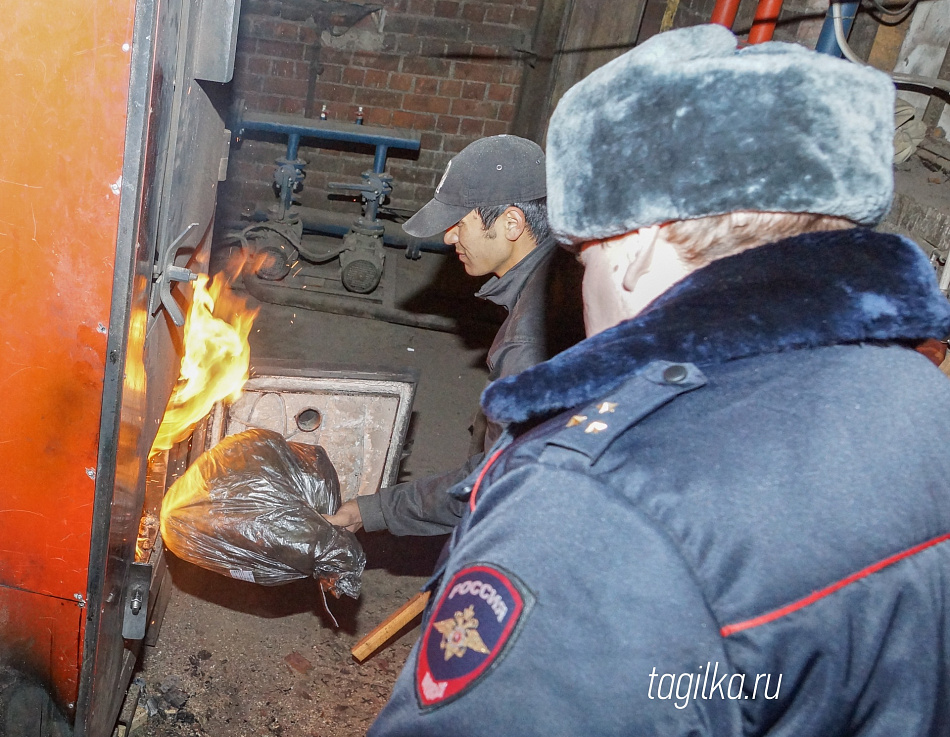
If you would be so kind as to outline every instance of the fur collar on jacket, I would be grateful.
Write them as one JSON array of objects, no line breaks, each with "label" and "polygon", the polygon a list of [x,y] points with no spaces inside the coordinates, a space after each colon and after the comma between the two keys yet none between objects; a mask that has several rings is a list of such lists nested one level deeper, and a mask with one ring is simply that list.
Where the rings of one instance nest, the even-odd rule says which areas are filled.
[{"label": "fur collar on jacket", "polygon": [[908,239],[861,229],[801,235],[716,261],[692,274],[658,298],[644,313],[579,343],[550,360],[513,376],[493,382],[481,396],[486,415],[497,421],[519,423],[589,402],[619,386],[626,378],[651,361],[659,359],[709,365],[771,352],[848,343],[945,338],[950,332],[950,304],[938,289],[933,268],[921,250]]}]

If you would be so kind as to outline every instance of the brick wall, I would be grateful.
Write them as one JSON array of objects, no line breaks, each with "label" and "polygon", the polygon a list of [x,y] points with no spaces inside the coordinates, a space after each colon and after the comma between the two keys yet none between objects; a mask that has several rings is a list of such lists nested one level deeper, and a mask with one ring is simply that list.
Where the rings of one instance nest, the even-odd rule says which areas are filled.
[{"label": "brick wall", "polygon": [[[364,123],[420,131],[423,144],[420,153],[390,151],[387,169],[395,178],[392,206],[414,210],[429,199],[450,157],[476,138],[507,132],[514,115],[523,69],[521,49],[529,47],[540,0],[380,0],[373,5],[317,0],[244,0],[231,96],[244,99],[248,110],[317,117],[325,104],[330,119],[354,121],[358,106],[364,107]],[[281,138],[249,133],[240,148],[232,149],[227,183],[222,187],[220,202],[227,219],[259,201],[274,201],[271,183],[275,160],[285,153]],[[299,156],[309,162],[301,200],[307,206],[331,207],[326,186],[329,181],[358,181],[361,172],[373,167],[371,147],[355,153],[348,145],[325,149],[305,140]],[[358,211],[352,203],[344,203],[346,211]]]}]

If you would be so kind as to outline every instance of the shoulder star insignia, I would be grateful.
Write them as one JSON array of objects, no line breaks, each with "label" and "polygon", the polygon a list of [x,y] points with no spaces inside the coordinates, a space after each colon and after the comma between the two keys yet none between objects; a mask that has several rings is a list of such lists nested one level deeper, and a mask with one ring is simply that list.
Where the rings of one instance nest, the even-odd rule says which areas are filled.
[{"label": "shoulder star insignia", "polygon": [[474,616],[474,606],[470,606],[461,612],[456,612],[452,619],[435,622],[433,626],[443,635],[440,647],[444,650],[444,655],[446,662],[453,656],[463,657],[468,649],[484,654],[489,654],[489,650],[485,645],[477,630],[479,623]]},{"label": "shoulder star insignia", "polygon": [[565,427],[573,427],[578,425],[582,423],[588,419],[587,416],[581,415],[573,415]]},{"label": "shoulder star insignia", "polygon": [[585,430],[585,433],[589,434],[594,433],[598,433],[608,428],[608,424],[598,421],[594,421],[589,424]]},{"label": "shoulder star insignia", "polygon": [[616,403],[608,402],[605,401],[598,406],[598,411],[600,414],[609,413],[613,413],[617,405]]}]

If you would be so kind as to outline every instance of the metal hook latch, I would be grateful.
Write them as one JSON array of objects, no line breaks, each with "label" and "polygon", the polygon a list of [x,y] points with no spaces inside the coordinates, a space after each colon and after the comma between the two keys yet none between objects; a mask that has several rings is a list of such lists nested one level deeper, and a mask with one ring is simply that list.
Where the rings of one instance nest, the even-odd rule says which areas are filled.
[{"label": "metal hook latch", "polygon": [[186,282],[195,280],[198,276],[188,268],[177,266],[173,264],[177,252],[182,249],[186,239],[193,229],[198,227],[198,223],[191,223],[186,228],[161,254],[159,262],[153,266],[153,276],[155,280],[155,290],[153,290],[151,308],[152,314],[156,313],[160,306],[164,306],[175,325],[182,326],[185,321],[183,313],[171,294],[171,286],[173,281]]},{"label": "metal hook latch", "polygon": [[148,601],[152,578],[152,565],[148,563],[133,562],[130,568],[125,599],[125,608],[123,616],[122,633],[123,638],[133,640],[139,640],[145,637],[148,621]]}]

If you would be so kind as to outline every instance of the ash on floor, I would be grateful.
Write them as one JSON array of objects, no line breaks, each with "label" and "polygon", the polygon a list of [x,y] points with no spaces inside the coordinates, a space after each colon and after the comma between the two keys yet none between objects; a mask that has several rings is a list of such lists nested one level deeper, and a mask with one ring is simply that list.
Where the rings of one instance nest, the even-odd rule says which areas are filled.
[{"label": "ash on floor", "polygon": [[[139,734],[154,737],[201,735],[255,737],[262,735],[341,737],[364,733],[383,705],[418,633],[418,625],[404,632],[391,645],[360,665],[351,658],[350,649],[364,634],[416,592],[427,575],[410,569],[369,568],[364,575],[362,595],[358,601],[331,598],[327,603],[340,628],[336,628],[325,611],[319,586],[309,581],[271,588],[231,581],[175,560],[172,571],[176,587],[157,646],[147,652],[139,675],[144,687],[139,709],[147,715]],[[431,571],[444,538],[396,541],[385,534],[361,535],[372,566],[395,556],[411,562],[419,570]]]}]

